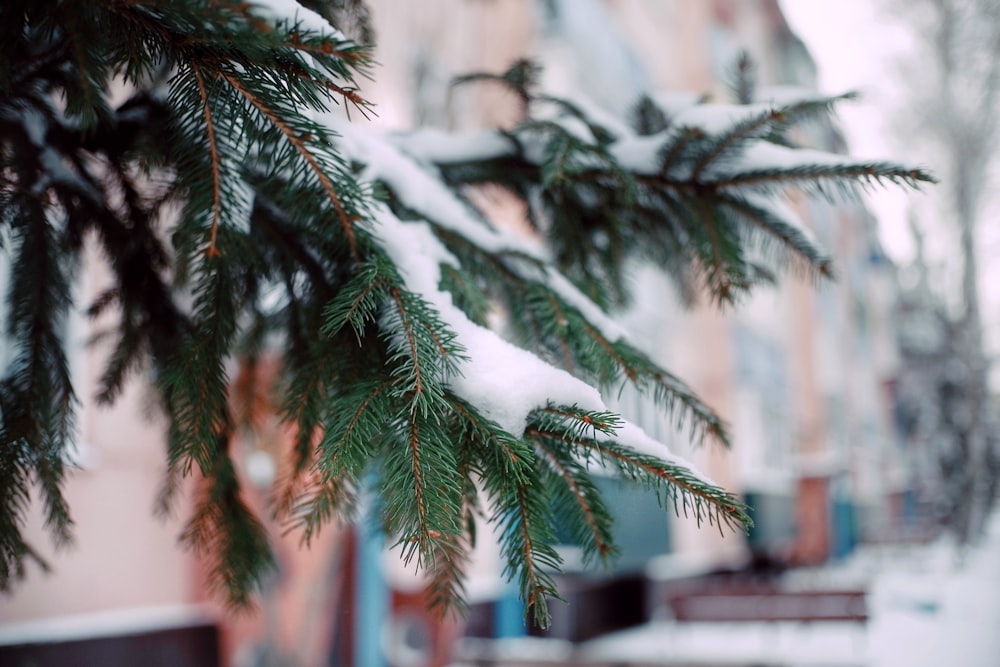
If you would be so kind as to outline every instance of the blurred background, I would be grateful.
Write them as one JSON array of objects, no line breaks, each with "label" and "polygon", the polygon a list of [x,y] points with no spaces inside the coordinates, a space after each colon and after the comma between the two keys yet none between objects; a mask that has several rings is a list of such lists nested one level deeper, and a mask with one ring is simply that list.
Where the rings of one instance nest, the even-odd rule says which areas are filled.
[{"label": "blurred background", "polygon": [[[371,30],[379,66],[362,92],[377,105],[374,124],[391,131],[427,127],[458,131],[511,126],[521,119],[519,101],[493,86],[450,87],[454,77],[473,71],[503,72],[518,57],[538,60],[544,89],[621,115],[647,89],[669,110],[706,100],[732,103],[740,61],[752,70],[753,101],[780,103],[809,92],[838,93],[860,88],[864,100],[845,103],[835,120],[802,126],[794,138],[807,147],[927,165],[942,182],[925,193],[872,192],[866,200],[832,202],[795,196],[789,202],[836,261],[838,280],[817,284],[791,275],[733,310],[685,304],[654,266],[634,266],[635,305],[621,316],[633,338],[694,388],[730,424],[734,449],[693,449],[672,421],[642,397],[623,392],[614,406],[752,505],[755,525],[748,536],[720,532],[660,509],[656,498],[609,478],[601,483],[612,502],[621,557],[610,570],[584,570],[572,543],[565,544],[566,572],[558,577],[567,605],[553,604],[554,624],[547,632],[526,626],[515,590],[502,579],[497,551],[481,538],[468,587],[472,607],[467,618],[441,620],[426,611],[422,583],[366,524],[327,527],[308,551],[274,524],[279,564],[255,611],[235,614],[217,606],[205,588],[205,563],[177,545],[186,507],[158,521],[152,513],[163,477],[163,425],[145,411],[145,388],[139,379],[112,410],[90,400],[107,350],[83,345],[96,325],[79,316],[70,323],[72,373],[81,399],[78,469],[65,488],[77,527],[75,547],[49,556],[52,573],[34,572],[0,603],[0,665],[71,665],[165,665],[436,667],[447,665],[816,665],[847,667],[937,664],[996,665],[1000,620],[1000,528],[989,514],[1000,471],[992,358],[1000,345],[998,321],[996,193],[997,91],[1000,87],[1000,10],[987,0],[850,1],[768,0],[372,0],[354,9],[348,35]],[[252,500],[267,517],[268,490],[291,433],[273,417],[268,430],[240,446]],[[503,223],[518,226],[518,212],[500,192],[484,189],[471,194]],[[80,288],[81,303],[99,292],[105,276],[94,256]],[[240,389],[257,393],[261,416],[270,414],[266,383]],[[47,545],[39,515],[34,543]]]}]

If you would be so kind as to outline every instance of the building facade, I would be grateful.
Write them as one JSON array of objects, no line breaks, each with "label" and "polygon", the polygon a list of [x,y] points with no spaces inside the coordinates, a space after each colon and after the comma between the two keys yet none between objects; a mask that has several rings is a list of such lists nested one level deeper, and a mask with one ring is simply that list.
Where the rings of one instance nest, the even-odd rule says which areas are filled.
[{"label": "building facade", "polygon": [[[635,340],[693,387],[730,424],[734,449],[690,448],[685,433],[642,398],[625,394],[618,403],[624,414],[695,461],[723,486],[742,494],[755,509],[756,527],[748,537],[719,534],[657,509],[654,500],[608,480],[607,488],[619,512],[619,537],[625,553],[617,574],[671,569],[670,553],[704,569],[745,565],[754,554],[790,564],[814,564],[847,554],[858,539],[887,534],[899,514],[894,501],[907,483],[893,418],[892,387],[898,368],[890,310],[893,301],[892,270],[876,243],[871,214],[858,202],[831,203],[796,197],[789,203],[836,259],[838,281],[818,284],[791,274],[738,307],[721,312],[706,304],[682,305],[674,288],[651,267],[636,267],[637,303],[624,317]],[[815,89],[815,66],[782,17],[777,0],[507,0],[503,2],[371,0],[379,66],[365,93],[377,105],[378,123],[386,129],[506,127],[520,120],[516,100],[486,86],[452,89],[451,78],[472,71],[502,71],[518,57],[537,57],[544,67],[544,85],[554,93],[584,96],[609,113],[623,113],[642,90],[664,91],[688,105],[703,94],[718,102],[732,99],[726,84],[741,50],[756,62],[757,99],[780,101],[791,87]],[[203,565],[177,545],[186,508],[181,503],[164,521],[151,519],[164,473],[163,425],[143,415],[145,386],[140,376],[112,410],[92,401],[105,351],[82,345],[101,325],[79,321],[69,329],[80,398],[80,468],[67,483],[66,495],[77,521],[75,549],[51,554],[52,574],[33,573],[11,597],[0,600],[0,623],[9,625],[67,615],[144,608],[189,610],[193,617],[212,607],[204,591]],[[392,663],[392,619],[406,616],[420,628],[419,593],[379,552],[377,537],[335,528],[305,556],[292,538],[278,544],[282,568],[256,616],[225,622],[224,647],[234,664],[253,664],[267,656],[299,654],[304,664],[321,664],[332,652],[365,666]],[[477,596],[495,600],[494,633],[516,632],[520,613],[499,579],[496,556],[482,553]],[[831,126],[817,123],[797,135],[804,144],[830,151],[844,148]],[[518,225],[520,209],[497,193],[486,192],[482,201],[507,224]],[[429,626],[428,659],[440,664],[454,627]],[[268,447],[279,452],[287,436],[276,427],[273,443],[242,443],[248,462],[266,460]],[[90,257],[80,303],[101,292],[101,262]],[[30,528],[44,545],[41,517]]]}]

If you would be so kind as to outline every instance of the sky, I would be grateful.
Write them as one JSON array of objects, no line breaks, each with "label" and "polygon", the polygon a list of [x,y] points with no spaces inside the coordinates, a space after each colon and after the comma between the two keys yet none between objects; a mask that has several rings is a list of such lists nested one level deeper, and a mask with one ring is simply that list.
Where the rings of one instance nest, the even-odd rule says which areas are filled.
[{"label": "sky", "polygon": [[[850,152],[861,157],[891,157],[900,155],[899,146],[893,142],[890,125],[892,109],[899,105],[900,83],[894,64],[907,55],[909,44],[907,31],[880,10],[889,0],[840,0],[836,2],[815,0],[778,0],[791,27],[805,43],[818,66],[820,90],[832,93],[857,89],[865,95],[861,103],[841,105],[838,115],[848,139]],[[899,265],[905,265],[915,257],[915,247],[907,222],[907,207],[935,206],[932,198],[897,188],[890,188],[870,196],[871,208],[879,219],[881,239],[887,253]],[[981,218],[978,241],[980,269],[979,287],[987,347],[990,354],[1000,354],[1000,227],[989,222],[997,215],[991,210]],[[955,254],[954,235],[946,226],[926,227],[926,255],[936,276],[943,279],[944,291],[957,293],[961,264]],[[907,156],[920,155],[919,137],[913,137],[907,147]],[[1000,391],[1000,368],[994,371],[993,384]],[[934,164],[920,164],[934,172]]]},{"label": "sky", "polygon": [[[818,0],[779,0],[792,30],[803,40],[818,65],[820,91],[833,94],[853,90],[862,93],[861,101],[841,105],[838,112],[852,154],[868,158],[887,158],[897,154],[888,124],[898,90],[894,63],[907,51],[907,32],[879,9],[886,4],[883,0],[839,0],[835,2],[822,2]],[[906,207],[919,198],[896,187],[872,194],[870,203],[880,222],[880,237],[890,258],[904,264],[914,256],[915,249],[906,221]]]}]

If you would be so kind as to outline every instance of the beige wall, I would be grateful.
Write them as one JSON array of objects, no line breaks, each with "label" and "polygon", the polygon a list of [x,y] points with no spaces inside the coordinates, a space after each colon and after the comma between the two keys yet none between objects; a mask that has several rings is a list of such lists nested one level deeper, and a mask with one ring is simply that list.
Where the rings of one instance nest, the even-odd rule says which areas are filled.
[{"label": "beige wall", "polygon": [[[74,545],[55,552],[44,528],[40,509],[35,502],[27,530],[27,539],[46,559],[53,570],[46,575],[30,564],[27,579],[16,586],[12,595],[0,597],[0,623],[137,606],[177,605],[192,599],[191,564],[177,543],[185,513],[184,498],[180,498],[173,517],[165,520],[154,517],[154,508],[163,480],[165,445],[163,422],[148,416],[147,389],[136,376],[112,410],[97,406],[93,398],[107,348],[86,348],[84,344],[98,329],[79,317],[71,323],[69,336],[71,369],[81,404],[78,413],[81,469],[70,470],[64,491],[74,522]],[[102,275],[95,253],[88,253],[81,275],[86,276],[79,303],[85,303],[100,291]]]}]

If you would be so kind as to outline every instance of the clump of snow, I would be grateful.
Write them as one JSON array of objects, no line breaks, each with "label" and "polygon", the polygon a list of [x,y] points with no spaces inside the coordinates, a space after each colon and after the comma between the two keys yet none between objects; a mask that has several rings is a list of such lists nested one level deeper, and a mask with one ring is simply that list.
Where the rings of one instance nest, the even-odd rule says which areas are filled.
[{"label": "clump of snow", "polygon": [[423,296],[456,333],[458,342],[465,348],[468,359],[461,363],[460,375],[448,379],[448,384],[455,393],[475,407],[485,417],[494,421],[509,433],[518,434],[524,432],[530,411],[554,401],[578,405],[583,409],[599,411],[606,409],[597,390],[566,372],[544,362],[536,356],[507,342],[494,332],[472,322],[451,302],[451,296],[439,289],[441,263],[451,261],[451,256],[435,236],[427,224],[422,222],[403,223],[381,204],[374,211],[377,224],[375,231],[386,252],[399,269],[408,289]]},{"label": "clump of snow", "polygon": [[702,96],[700,94],[687,91],[654,91],[650,94],[650,98],[668,117],[673,118],[682,111],[699,104]]},{"label": "clump of snow", "polygon": [[[440,290],[440,265],[458,263],[424,222],[402,222],[383,204],[373,209],[376,225],[374,233],[403,278],[408,289],[423,296],[453,330],[467,358],[460,363],[460,374],[446,379],[450,389],[511,434],[523,434],[530,412],[551,403],[577,406],[583,410],[606,411],[606,406],[597,389],[501,338],[496,332],[473,323],[452,301],[449,294]],[[518,249],[538,256],[519,239],[485,226],[439,181],[381,137],[352,126],[341,127],[344,153],[366,164],[365,178],[387,181],[407,206],[455,231],[488,250]],[[535,269],[527,278],[540,280],[583,315],[610,341],[625,339],[625,331],[559,273],[548,267],[542,273]],[[629,447],[685,468],[712,484],[701,472],[635,426],[624,422],[617,438]],[[533,265],[513,262],[515,270],[531,273]]]},{"label": "clump of snow", "polygon": [[347,39],[341,31],[334,27],[324,18],[316,12],[303,6],[295,0],[253,0],[253,8],[256,15],[277,24],[284,23],[291,27],[296,25],[308,31],[317,33],[338,40],[343,40]]},{"label": "clump of snow", "polygon": [[[503,339],[495,332],[471,321],[452,301],[450,294],[440,290],[441,264],[458,264],[456,259],[435,236],[428,222],[402,222],[383,204],[376,204],[372,211],[375,225],[372,231],[391,260],[395,263],[408,289],[424,298],[456,334],[457,343],[465,350],[457,374],[445,379],[451,390],[509,433],[522,434],[532,411],[551,404],[572,405],[587,411],[607,411],[599,390]],[[430,133],[392,140],[329,114],[325,119],[340,135],[340,148],[347,159],[365,164],[363,179],[385,182],[406,206],[434,224],[458,234],[489,253],[516,253],[545,263],[546,255],[540,244],[490,226],[454,195],[421,159],[434,163],[434,157],[461,159],[478,155],[473,151],[486,150],[488,155],[503,154],[513,149],[507,140],[483,134],[434,148]],[[627,339],[623,329],[554,268],[511,259],[509,267],[527,280],[542,283],[583,315],[610,342]],[[631,448],[689,470],[694,475],[714,485],[708,477],[633,424],[623,422],[614,439]],[[646,143],[651,151],[662,136]]]},{"label": "clump of snow", "polygon": [[647,136],[628,135],[610,146],[609,151],[616,161],[625,169],[640,174],[649,175],[658,173],[660,168],[660,161],[659,154],[662,146],[670,140],[675,133],[671,129],[663,132]]},{"label": "clump of snow", "polygon": [[623,341],[627,339],[627,335],[624,329],[585,295],[563,275],[551,267],[547,267],[545,283],[565,301],[576,309],[592,324],[598,329],[605,338],[612,342]]},{"label": "clump of snow", "polygon": [[[367,165],[367,178],[386,181],[406,205],[426,218],[447,229],[460,235],[486,251],[498,253],[516,253],[545,262],[546,255],[541,245],[499,229],[489,227],[462,202],[433,174],[403,153],[381,136],[353,125],[341,124],[338,128],[342,136],[342,148],[346,154]],[[582,313],[605,337],[614,342],[625,338],[625,332],[613,320],[563,276],[553,269],[538,272],[531,263],[512,261],[509,266],[523,277],[545,284],[564,300]],[[474,143],[487,149],[497,149],[497,145],[482,138]]]},{"label": "clump of snow", "polygon": [[688,127],[701,129],[708,134],[716,135],[721,134],[731,129],[734,125],[751,119],[773,110],[773,106],[768,104],[731,105],[726,104],[701,104],[686,108],[676,114],[672,120],[672,125],[679,127]]},{"label": "clump of snow", "polygon": [[369,179],[388,182],[408,207],[439,225],[466,238],[471,242],[490,252],[515,251],[542,258],[539,246],[530,246],[526,242],[491,228],[454,195],[443,183],[381,136],[369,130],[347,123],[336,117],[327,116],[341,135],[340,147],[346,155],[366,165]]},{"label": "clump of snow", "polygon": [[592,130],[583,120],[578,117],[571,115],[561,115],[546,119],[550,122],[561,127],[568,134],[588,144],[594,144],[596,140]]},{"label": "clump of snow", "polygon": [[431,164],[453,164],[467,161],[489,159],[513,154],[514,146],[511,140],[494,131],[483,131],[461,134],[429,128],[392,136],[392,141],[398,148],[418,161]]},{"label": "clump of snow", "polygon": [[559,97],[574,106],[580,111],[593,123],[600,126],[617,137],[625,136],[632,133],[631,128],[623,121],[621,116],[610,112],[603,107],[593,102],[589,97],[572,91],[561,93]]}]

